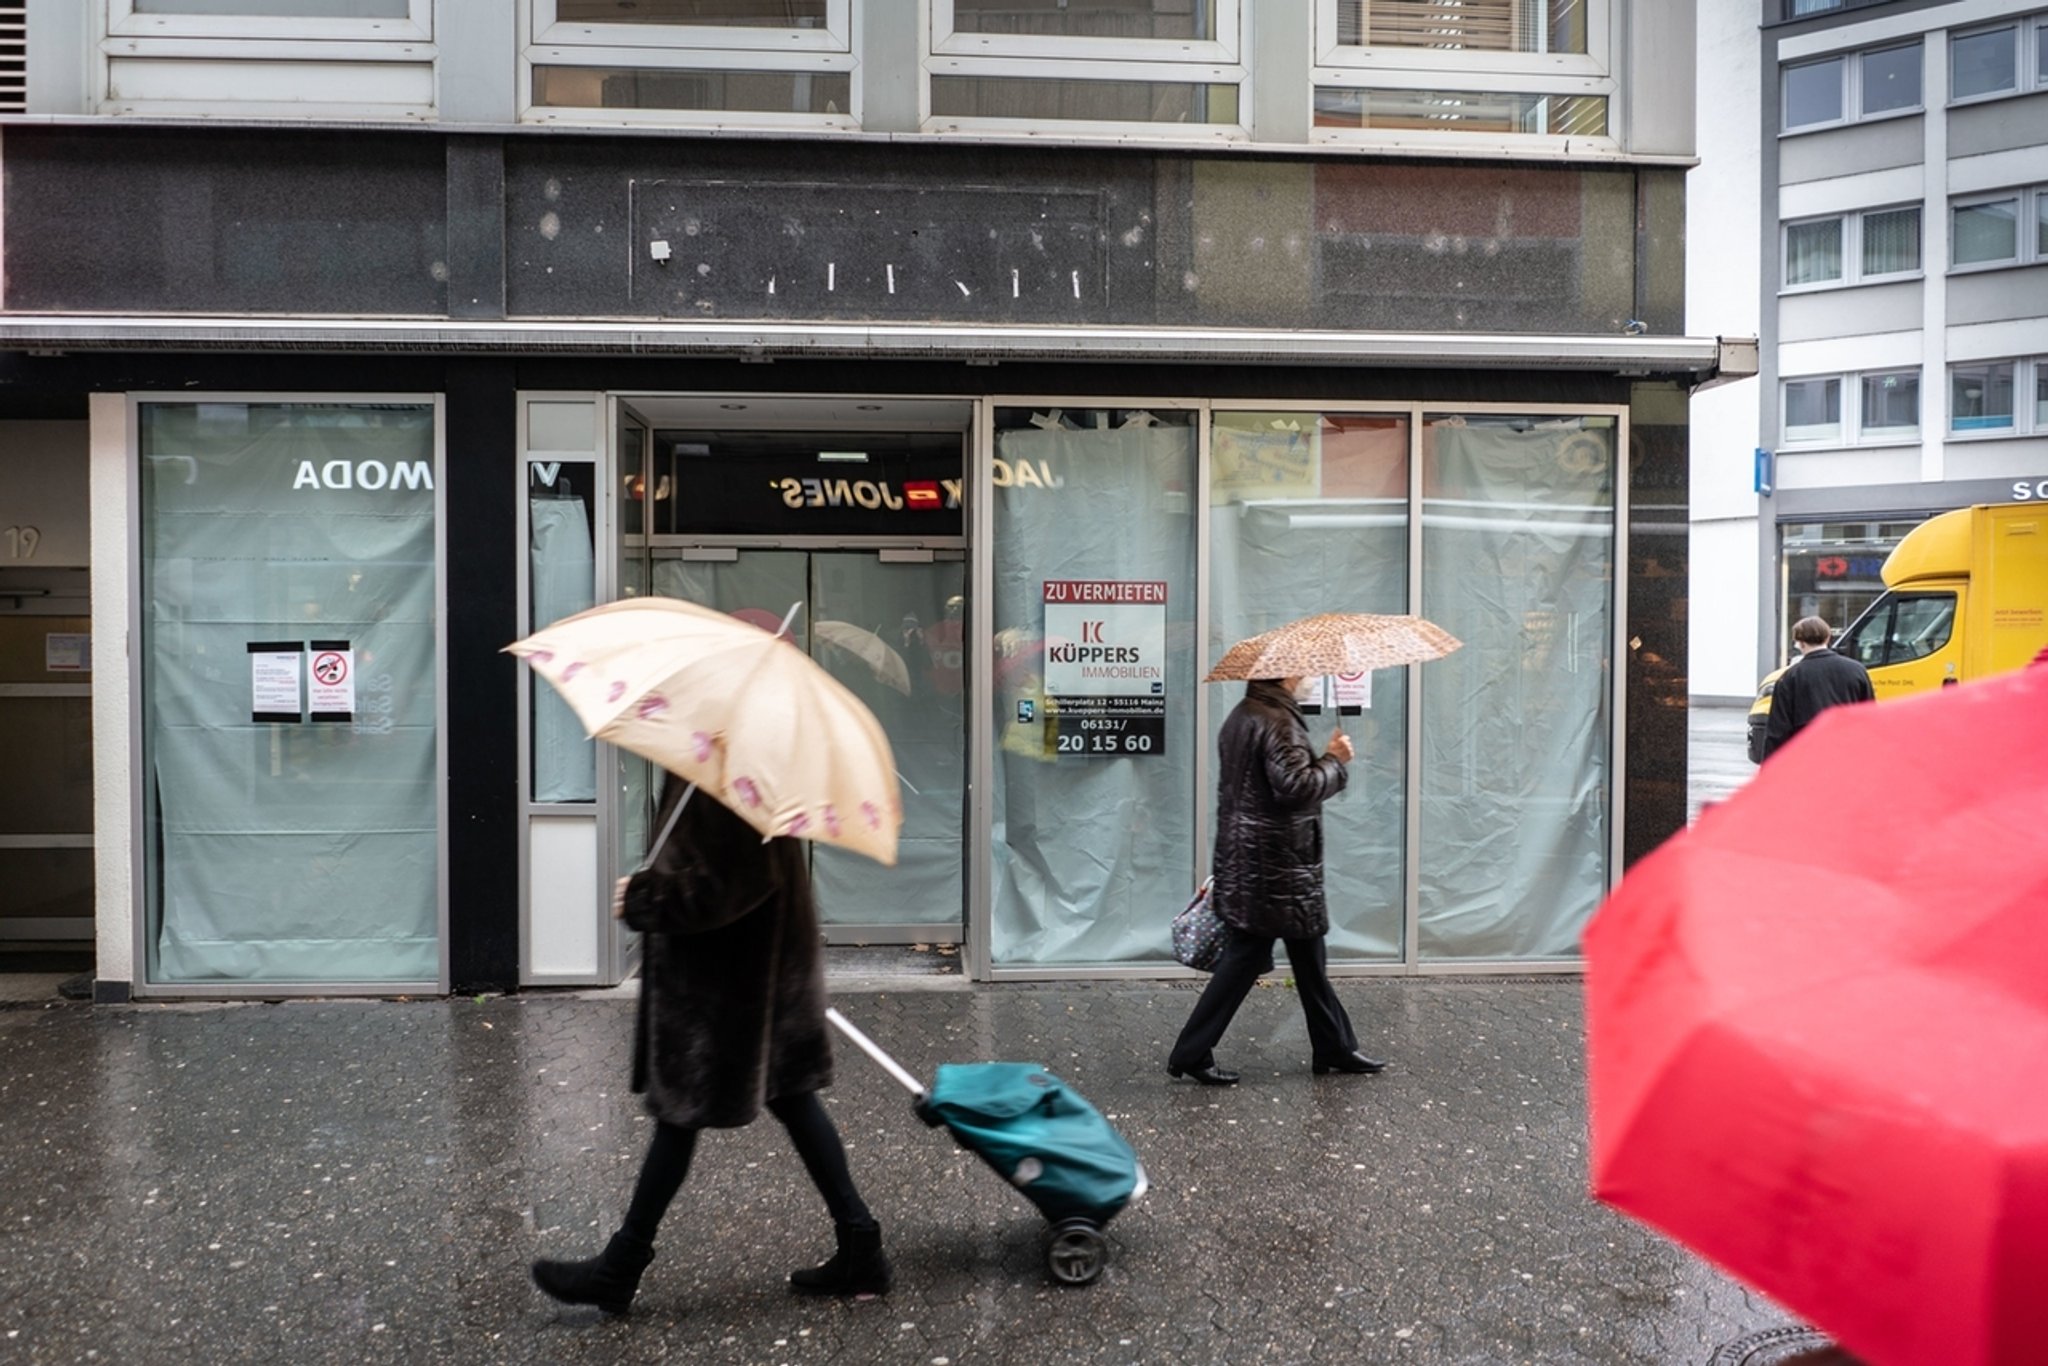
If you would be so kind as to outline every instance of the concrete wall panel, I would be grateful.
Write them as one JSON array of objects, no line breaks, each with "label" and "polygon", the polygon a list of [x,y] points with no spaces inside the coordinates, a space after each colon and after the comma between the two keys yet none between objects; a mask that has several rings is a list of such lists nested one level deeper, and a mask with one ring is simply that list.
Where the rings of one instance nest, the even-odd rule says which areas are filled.
[{"label": "concrete wall panel", "polygon": [[1779,302],[1779,341],[1786,342],[1907,331],[1921,324],[1921,281],[1907,282],[1784,296]]},{"label": "concrete wall panel", "polygon": [[1779,140],[1779,179],[1781,186],[1918,164],[1924,156],[1924,116],[1917,115],[1859,124]]}]

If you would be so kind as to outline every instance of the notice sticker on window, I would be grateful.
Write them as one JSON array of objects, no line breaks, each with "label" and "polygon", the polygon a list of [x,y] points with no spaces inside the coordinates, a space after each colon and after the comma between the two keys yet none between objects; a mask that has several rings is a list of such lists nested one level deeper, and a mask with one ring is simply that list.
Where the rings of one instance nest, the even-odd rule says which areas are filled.
[{"label": "notice sticker on window", "polygon": [[313,722],[351,722],[355,711],[355,661],[350,642],[329,640],[310,642],[309,701],[309,719]]},{"label": "notice sticker on window", "polygon": [[247,647],[251,662],[252,722],[298,724],[301,720],[300,675],[303,653],[300,642],[250,642]]},{"label": "notice sticker on window", "polygon": [[1330,683],[1339,715],[1358,715],[1371,706],[1371,675],[1368,670],[1355,673],[1342,673],[1332,676]]},{"label": "notice sticker on window", "polygon": [[81,633],[45,633],[45,671],[51,673],[90,672],[90,635]]}]

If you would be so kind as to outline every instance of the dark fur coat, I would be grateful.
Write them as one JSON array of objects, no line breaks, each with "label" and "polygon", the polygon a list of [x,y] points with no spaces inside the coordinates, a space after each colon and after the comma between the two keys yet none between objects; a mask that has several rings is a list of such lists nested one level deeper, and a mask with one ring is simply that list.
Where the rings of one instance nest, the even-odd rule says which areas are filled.
[{"label": "dark fur coat", "polygon": [[[683,1127],[738,1127],[752,1122],[768,1099],[816,1091],[832,1080],[820,935],[803,846],[793,838],[763,838],[707,792],[693,794],[651,868],[634,876],[626,891],[625,920],[645,937],[632,1081],[656,1119]],[[655,826],[658,831],[687,785],[669,782]]]},{"label": "dark fur coat", "polygon": [[1323,871],[1322,803],[1346,787],[1346,767],[1333,756],[1313,754],[1301,709],[1288,691],[1276,681],[1253,681],[1219,732],[1219,786],[1211,904],[1224,922],[1253,935],[1292,939],[1317,938],[1328,930]]}]

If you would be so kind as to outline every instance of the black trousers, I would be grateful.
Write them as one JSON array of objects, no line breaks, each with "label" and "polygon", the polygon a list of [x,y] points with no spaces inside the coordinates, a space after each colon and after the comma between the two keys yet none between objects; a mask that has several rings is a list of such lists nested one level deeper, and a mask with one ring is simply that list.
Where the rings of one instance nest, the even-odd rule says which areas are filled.
[{"label": "black trousers", "polygon": [[[781,1122],[837,1224],[872,1228],[875,1221],[854,1185],[838,1133],[814,1091],[802,1095],[778,1097],[768,1102],[767,1108]],[[659,1122],[639,1175],[622,1231],[650,1245],[663,1216],[688,1174],[699,1130]]]},{"label": "black trousers", "polygon": [[[1185,1071],[1214,1065],[1214,1048],[1260,975],[1273,967],[1274,937],[1251,935],[1230,926],[1218,964],[1174,1046],[1168,1064]],[[1324,936],[1282,940],[1305,1016],[1314,1059],[1354,1052],[1358,1044],[1350,1021],[1327,977],[1327,956]]]}]

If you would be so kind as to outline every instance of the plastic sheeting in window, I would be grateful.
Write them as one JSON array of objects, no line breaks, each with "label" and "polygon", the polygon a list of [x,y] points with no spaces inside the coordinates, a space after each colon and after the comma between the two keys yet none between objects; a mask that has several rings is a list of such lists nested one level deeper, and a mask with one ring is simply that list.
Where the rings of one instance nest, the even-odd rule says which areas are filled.
[{"label": "plastic sheeting in window", "polygon": [[[427,405],[143,404],[143,518],[145,837],[151,980],[165,982],[434,982],[440,969],[434,409]],[[345,638],[355,651],[356,711],[349,723],[252,723],[249,643]]]},{"label": "plastic sheeting in window", "polygon": [[[533,496],[529,498],[531,628],[536,630],[595,605],[595,565],[591,527],[585,502],[581,497]],[[596,748],[556,689],[531,677],[534,802],[581,803],[596,800]]]},{"label": "plastic sheeting in window", "polygon": [[[1210,620],[1204,669],[1235,641],[1307,615],[1333,611],[1403,613],[1407,607],[1409,425],[1404,419],[1353,414],[1218,412],[1212,430],[1210,502]],[[1357,716],[1310,715],[1311,744],[1320,752],[1340,725],[1357,749],[1347,790],[1324,807],[1326,891],[1331,923],[1327,944],[1333,960],[1386,960],[1401,956],[1405,902],[1406,670],[1378,670],[1371,678],[1371,706]],[[1208,685],[1210,790],[1202,795],[1214,831],[1216,733],[1242,696],[1243,684]]]},{"label": "plastic sheeting in window", "polygon": [[[733,612],[748,609],[781,618],[794,601],[804,604],[791,626],[792,638],[869,706],[887,733],[901,778],[904,819],[896,865],[888,868],[844,849],[812,846],[812,869],[821,922],[827,926],[931,925],[934,939],[958,940],[963,918],[965,766],[963,688],[964,563],[883,563],[873,551],[798,551],[742,550],[733,562],[658,559],[654,565],[654,592]],[[821,642],[814,629],[816,621],[834,621],[872,633],[903,661],[906,694],[855,654]]]},{"label": "plastic sheeting in window", "polygon": [[1419,944],[1425,959],[1526,960],[1576,956],[1581,929],[1606,890],[1610,833],[1612,645],[1615,527],[1613,418],[1429,418],[1424,433],[1423,611],[1465,643],[1460,651],[1423,667]]},{"label": "plastic sheeting in window", "polygon": [[[1097,412],[1067,415],[1084,425],[1072,430],[1059,421],[997,432],[998,477],[993,512],[996,751],[994,757],[992,958],[998,966],[1171,962],[1169,921],[1188,899],[1193,882],[1196,657],[1195,602],[1196,431],[1189,425],[1110,425],[1125,415]],[[1056,754],[1042,721],[1043,584],[1053,578],[1167,583],[1166,742],[1160,755],[1104,757]],[[1031,702],[1031,720],[1020,720],[1019,702]]]}]

